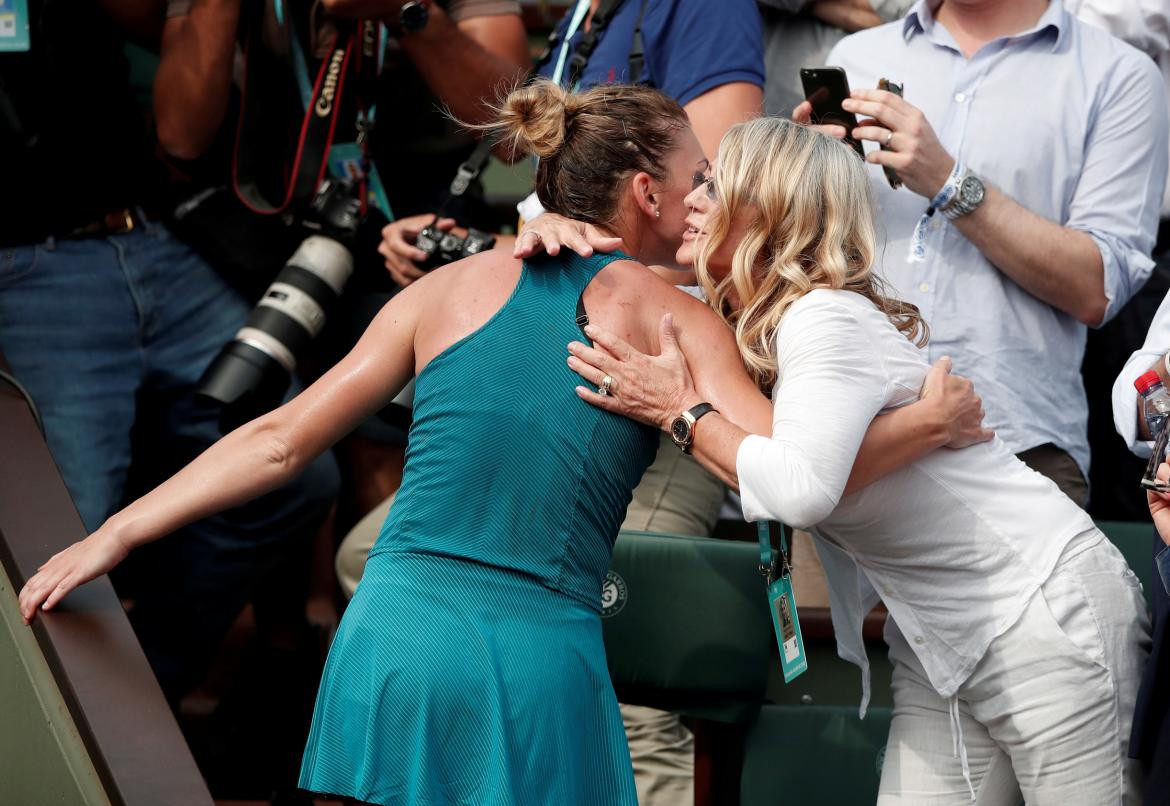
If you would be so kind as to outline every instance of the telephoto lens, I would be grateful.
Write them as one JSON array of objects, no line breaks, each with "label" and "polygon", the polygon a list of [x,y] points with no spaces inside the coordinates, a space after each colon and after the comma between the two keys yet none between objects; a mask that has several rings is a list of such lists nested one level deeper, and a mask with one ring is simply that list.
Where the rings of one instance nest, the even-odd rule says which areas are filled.
[{"label": "telephoto lens", "polygon": [[298,359],[325,326],[329,309],[341,295],[353,270],[353,257],[347,248],[332,238],[314,234],[304,240],[270,285],[245,324],[203,373],[195,394],[205,402],[223,407],[220,418],[221,429],[225,432],[277,406],[287,390]]}]

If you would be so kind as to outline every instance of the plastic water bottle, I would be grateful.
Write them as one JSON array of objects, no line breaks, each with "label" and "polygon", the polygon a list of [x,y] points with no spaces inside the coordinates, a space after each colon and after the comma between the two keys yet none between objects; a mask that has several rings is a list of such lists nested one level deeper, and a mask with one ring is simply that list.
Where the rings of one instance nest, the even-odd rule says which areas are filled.
[{"label": "plastic water bottle", "polygon": [[1142,398],[1142,413],[1154,442],[1151,456],[1141,483],[1143,487],[1164,492],[1170,491],[1170,486],[1157,481],[1156,474],[1159,466],[1165,460],[1168,440],[1170,436],[1170,428],[1166,427],[1170,411],[1170,390],[1166,389],[1156,371],[1151,370],[1135,379],[1135,386]]}]

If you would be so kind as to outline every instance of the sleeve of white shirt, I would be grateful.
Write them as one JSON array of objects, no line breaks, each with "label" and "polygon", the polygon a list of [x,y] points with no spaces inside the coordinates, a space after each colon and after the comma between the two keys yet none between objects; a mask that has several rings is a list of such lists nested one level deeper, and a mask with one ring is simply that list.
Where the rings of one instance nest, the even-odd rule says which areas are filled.
[{"label": "sleeve of white shirt", "polygon": [[1159,306],[1142,347],[1130,356],[1114,383],[1112,390],[1112,402],[1115,427],[1118,433],[1125,441],[1131,451],[1142,458],[1148,458],[1152,450],[1152,442],[1139,440],[1137,429],[1137,393],[1133,383],[1170,349],[1170,295],[1167,295]]},{"label": "sleeve of white shirt", "polygon": [[1166,181],[1170,125],[1168,121],[1166,89],[1153,61],[1131,50],[1109,74],[1101,93],[1101,101],[1085,135],[1085,158],[1064,226],[1088,233],[1101,253],[1104,271],[1104,291],[1109,300],[1104,321],[1108,321],[1147,280],[1154,264],[1150,257],[1159,220],[1162,197]]},{"label": "sleeve of white shirt", "polygon": [[1072,0],[1065,3],[1065,8],[1083,21],[1099,27],[1153,57],[1170,50],[1170,6],[1163,0],[1093,0]]},{"label": "sleeve of white shirt", "polygon": [[884,366],[873,345],[874,335],[860,322],[847,303],[832,298],[840,292],[812,292],[817,296],[800,299],[782,320],[777,336],[778,380],[773,393],[773,432],[771,438],[752,435],[743,440],[737,454],[737,469],[744,516],[747,521],[777,520],[798,528],[809,528],[828,516],[840,500],[860,446],[873,417],[880,412],[886,399],[887,381]]}]

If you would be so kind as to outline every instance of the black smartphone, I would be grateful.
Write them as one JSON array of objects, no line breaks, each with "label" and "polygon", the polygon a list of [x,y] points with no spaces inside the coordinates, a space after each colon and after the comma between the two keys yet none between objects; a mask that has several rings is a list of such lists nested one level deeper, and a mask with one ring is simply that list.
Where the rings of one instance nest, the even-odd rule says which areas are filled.
[{"label": "black smartphone", "polygon": [[821,125],[842,125],[846,131],[845,142],[855,149],[860,156],[864,159],[864,150],[862,144],[852,138],[851,133],[858,125],[857,116],[842,109],[841,102],[849,97],[850,93],[845,71],[839,67],[825,67],[809,68],[800,69],[800,74],[805,96],[812,106],[811,123]]},{"label": "black smartphone", "polygon": [[[878,85],[878,89],[888,91],[900,97],[903,97],[903,87],[885,78],[880,78]],[[900,178],[894,170],[887,166],[883,166],[883,171],[891,188],[896,190],[903,184]],[[884,151],[889,150],[889,146],[881,145],[880,148]]]}]

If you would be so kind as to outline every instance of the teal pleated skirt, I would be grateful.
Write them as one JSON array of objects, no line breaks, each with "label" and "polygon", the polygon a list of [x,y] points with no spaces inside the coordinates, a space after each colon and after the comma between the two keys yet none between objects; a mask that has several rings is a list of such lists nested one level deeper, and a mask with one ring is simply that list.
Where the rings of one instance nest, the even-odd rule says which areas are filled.
[{"label": "teal pleated skirt", "polygon": [[559,804],[637,806],[626,736],[606,666],[598,611],[519,573],[466,561],[417,553],[384,552],[372,555],[332,645],[319,692],[298,785],[311,792],[347,796],[378,804]]}]

